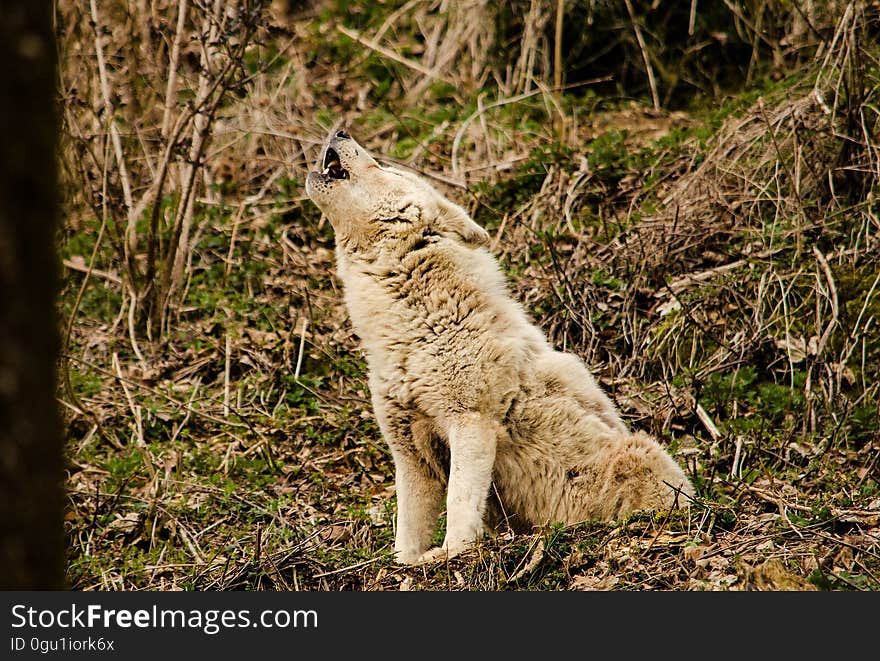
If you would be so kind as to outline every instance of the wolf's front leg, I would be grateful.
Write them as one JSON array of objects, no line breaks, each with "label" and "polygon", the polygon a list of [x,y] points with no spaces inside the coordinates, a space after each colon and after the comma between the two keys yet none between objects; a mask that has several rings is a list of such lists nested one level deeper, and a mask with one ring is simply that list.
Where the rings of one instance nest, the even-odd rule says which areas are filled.
[{"label": "wolf's front leg", "polygon": [[381,432],[391,451],[395,466],[395,485],[397,504],[396,526],[394,552],[396,561],[405,564],[415,563],[430,545],[436,527],[444,492],[444,483],[437,469],[435,458],[431,456],[433,426],[427,421],[388,397],[381,383],[371,383],[370,387],[373,397],[373,407]]},{"label": "wolf's front leg", "polygon": [[397,500],[397,522],[394,548],[396,561],[405,564],[411,564],[417,561],[429,546],[436,527],[443,496],[443,484],[438,478],[432,475],[423,462],[411,453],[398,449],[393,451],[395,466],[395,485]]},{"label": "wolf's front leg", "polygon": [[482,534],[483,522],[495,458],[497,435],[495,424],[477,414],[458,417],[448,428],[448,438],[450,450],[450,467],[447,497],[447,528],[443,547],[428,551],[419,559],[424,562],[451,557],[470,547]]}]

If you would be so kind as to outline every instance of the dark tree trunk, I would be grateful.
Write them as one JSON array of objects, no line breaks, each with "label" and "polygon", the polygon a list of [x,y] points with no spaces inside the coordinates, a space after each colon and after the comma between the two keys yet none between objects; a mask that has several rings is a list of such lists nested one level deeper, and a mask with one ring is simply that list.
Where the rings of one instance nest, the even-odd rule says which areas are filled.
[{"label": "dark tree trunk", "polygon": [[0,589],[64,588],[63,486],[63,447],[55,396],[55,366],[58,344],[54,306],[58,279],[54,238],[57,214],[55,150],[57,135],[55,102],[55,50],[51,0],[4,0],[0,5],[0,60],[3,64],[3,91],[0,95]]}]

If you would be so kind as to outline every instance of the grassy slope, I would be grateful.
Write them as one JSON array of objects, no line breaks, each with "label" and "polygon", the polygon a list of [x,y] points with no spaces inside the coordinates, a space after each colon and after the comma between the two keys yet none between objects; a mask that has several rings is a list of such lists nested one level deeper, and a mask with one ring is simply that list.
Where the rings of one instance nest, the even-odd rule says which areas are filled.
[{"label": "grassy slope", "polygon": [[[400,92],[411,72],[333,29],[342,19],[330,4],[317,13],[284,20],[285,29],[297,35],[296,56],[269,71],[254,92],[227,112],[255,129],[295,125],[303,154],[254,130],[243,146],[222,123],[215,138],[237,175],[199,207],[200,240],[194,252],[187,294],[166,339],[139,342],[146,361],[136,359],[120,315],[121,294],[114,281],[92,276],[77,311],[69,354],[68,420],[70,583],[76,589],[873,589],[880,587],[880,424],[878,420],[877,261],[876,169],[859,192],[839,169],[840,135],[853,131],[814,103],[786,112],[813,90],[818,70],[807,68],[772,84],[761,79],[726,100],[695,97],[688,112],[656,112],[644,104],[573,90],[557,101],[538,93],[470,117],[501,92],[487,83],[485,99],[442,81],[427,86],[416,104]],[[394,469],[370,411],[364,364],[346,318],[332,265],[332,231],[304,197],[301,181],[323,135],[340,121],[378,154],[462,183],[446,188],[490,230],[515,292],[556,344],[584,356],[633,426],[656,433],[693,475],[700,497],[688,514],[639,515],[619,524],[552,525],[528,537],[502,532],[448,565],[402,569],[391,562]],[[70,202],[69,216],[82,224],[64,235],[63,258],[89,257],[98,222]],[[414,60],[421,50],[404,15],[393,33],[400,51]],[[388,16],[382,8],[346,19],[346,24],[374,34]],[[84,275],[69,269],[59,307],[69,314]],[[261,93],[283,106],[272,121],[260,119]],[[120,270],[112,249],[103,248],[98,265],[109,272]],[[281,176],[270,180],[261,164],[282,162]],[[865,70],[865,89],[878,89],[876,70]],[[871,166],[869,156],[856,154],[853,161]]]}]

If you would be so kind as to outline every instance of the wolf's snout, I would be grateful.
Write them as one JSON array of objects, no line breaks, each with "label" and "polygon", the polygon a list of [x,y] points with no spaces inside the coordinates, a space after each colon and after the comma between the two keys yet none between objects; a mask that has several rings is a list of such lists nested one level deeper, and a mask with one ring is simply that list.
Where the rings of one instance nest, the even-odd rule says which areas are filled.
[{"label": "wolf's snout", "polygon": [[350,139],[351,136],[344,130],[340,130],[335,134],[336,138],[343,139]]}]

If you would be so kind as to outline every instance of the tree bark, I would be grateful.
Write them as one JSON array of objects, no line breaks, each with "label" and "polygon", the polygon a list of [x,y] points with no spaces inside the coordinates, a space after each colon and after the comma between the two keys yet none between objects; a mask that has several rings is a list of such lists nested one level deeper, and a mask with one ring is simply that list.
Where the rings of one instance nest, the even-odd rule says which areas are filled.
[{"label": "tree bark", "polygon": [[4,91],[0,98],[0,589],[55,589],[64,587],[63,480],[63,443],[55,395],[58,337],[54,305],[59,279],[54,237],[58,213],[56,170],[57,113],[54,100],[56,55],[51,0],[5,0],[0,6],[0,60],[4,65]]}]

